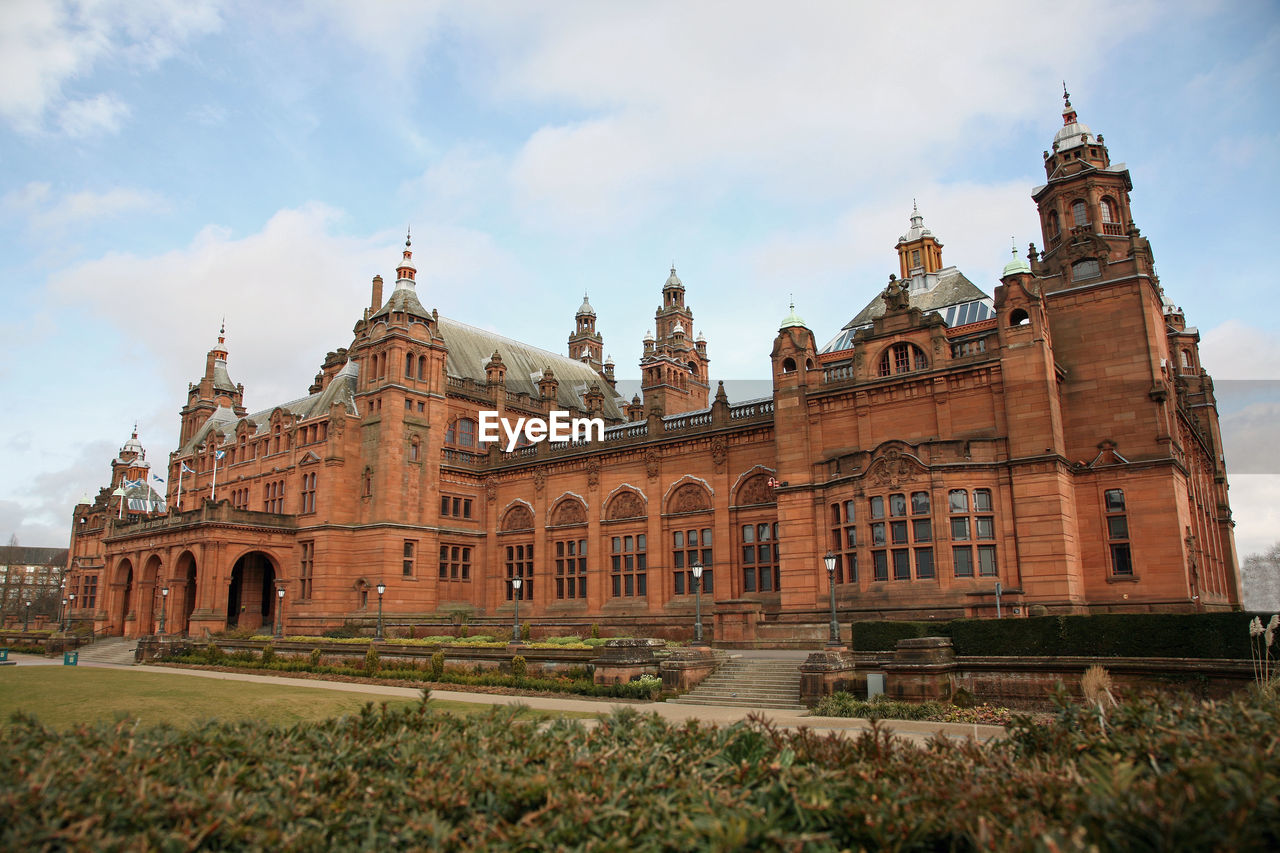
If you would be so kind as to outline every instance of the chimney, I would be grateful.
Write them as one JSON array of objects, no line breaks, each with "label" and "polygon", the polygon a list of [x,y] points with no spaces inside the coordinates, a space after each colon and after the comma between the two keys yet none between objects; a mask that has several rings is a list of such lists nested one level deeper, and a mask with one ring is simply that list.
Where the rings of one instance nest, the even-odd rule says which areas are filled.
[{"label": "chimney", "polygon": [[380,275],[375,275],[372,281],[371,312],[375,312],[382,307],[383,301],[383,281]]}]

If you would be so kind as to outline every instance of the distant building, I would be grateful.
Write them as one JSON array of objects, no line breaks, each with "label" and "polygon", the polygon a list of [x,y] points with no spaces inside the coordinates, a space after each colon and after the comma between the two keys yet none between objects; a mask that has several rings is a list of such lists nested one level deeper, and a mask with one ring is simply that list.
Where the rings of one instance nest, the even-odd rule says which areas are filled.
[{"label": "distant building", "polygon": [[32,624],[41,619],[57,619],[63,591],[62,586],[68,558],[68,549],[32,547],[11,545],[0,547],[0,622],[9,626],[20,626],[29,620]]},{"label": "distant building", "polygon": [[[104,630],[133,635],[154,632],[164,588],[169,630],[198,632],[270,625],[281,612],[288,631],[311,633],[376,612],[378,583],[385,583],[384,611],[395,622],[433,622],[461,612],[476,620],[510,620],[516,595],[522,619],[541,625],[686,636],[692,628],[694,563],[705,565],[703,605],[717,641],[765,642],[824,637],[829,587],[823,556],[832,553],[839,619],[993,615],[997,582],[1009,613],[1226,609],[1239,606],[1239,582],[1213,384],[1199,364],[1198,334],[1165,296],[1130,208],[1131,176],[1067,104],[1063,124],[1043,158],[1048,181],[1034,190],[1045,246],[1009,261],[990,295],[942,260],[942,244],[913,209],[890,282],[822,348],[793,307],[771,343],[772,395],[734,403],[712,389],[707,340],[696,332],[684,285],[673,268],[642,350],[642,397],[621,399],[589,299],[577,309],[565,357],[441,316],[423,306],[408,240],[389,299],[379,276],[347,347],[329,352],[305,396],[250,413],[228,371],[228,349],[221,335],[182,408],[179,447],[169,458],[164,512],[157,497],[104,494],[74,510],[72,584],[96,584],[97,595],[75,614]],[[477,439],[480,412],[543,418],[556,409],[606,421],[604,440],[528,444],[507,451]],[[146,474],[140,449],[113,462],[112,489]]]}]

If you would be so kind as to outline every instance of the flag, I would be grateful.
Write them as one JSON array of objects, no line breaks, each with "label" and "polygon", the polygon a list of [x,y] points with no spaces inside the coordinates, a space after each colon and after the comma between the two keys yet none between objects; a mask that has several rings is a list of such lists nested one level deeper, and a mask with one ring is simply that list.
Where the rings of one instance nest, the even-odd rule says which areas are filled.
[{"label": "flag", "polygon": [[164,478],[160,477],[159,475],[153,474],[153,479],[158,482],[163,484],[166,482]]},{"label": "flag", "polygon": [[180,463],[181,467],[181,473],[195,473],[193,469],[189,467],[184,463]]},{"label": "flag", "polygon": [[218,450],[215,454],[215,459],[220,460],[224,458],[226,451],[222,450]]}]

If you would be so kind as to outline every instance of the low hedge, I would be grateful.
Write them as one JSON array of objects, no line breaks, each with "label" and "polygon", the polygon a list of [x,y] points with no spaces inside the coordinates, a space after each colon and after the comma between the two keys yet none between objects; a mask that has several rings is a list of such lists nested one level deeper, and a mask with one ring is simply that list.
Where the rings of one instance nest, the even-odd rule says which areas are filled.
[{"label": "low hedge", "polygon": [[1254,614],[1239,612],[1186,614],[1166,613],[1075,615],[998,619],[964,619],[941,622],[907,621],[853,622],[853,648],[857,651],[893,651],[898,640],[928,636],[951,637],[957,656],[1070,656],[1210,658],[1246,659],[1250,658],[1248,624]]},{"label": "low hedge", "polygon": [[0,849],[167,850],[185,849],[354,850],[806,850],[1280,850],[1280,714],[1275,703],[1242,696],[1226,703],[1173,702],[1157,697],[1110,710],[1104,722],[1096,711],[1066,705],[1048,726],[1017,719],[1006,741],[988,745],[942,738],[916,746],[877,729],[853,738],[776,730],[758,721],[713,728],[690,722],[674,727],[654,715],[623,710],[589,729],[575,720],[536,726],[518,724],[514,707],[478,716],[454,716],[423,705],[377,710],[307,725],[275,726],[255,722],[211,723],[188,729],[123,722],[56,732],[19,717],[0,741]]}]

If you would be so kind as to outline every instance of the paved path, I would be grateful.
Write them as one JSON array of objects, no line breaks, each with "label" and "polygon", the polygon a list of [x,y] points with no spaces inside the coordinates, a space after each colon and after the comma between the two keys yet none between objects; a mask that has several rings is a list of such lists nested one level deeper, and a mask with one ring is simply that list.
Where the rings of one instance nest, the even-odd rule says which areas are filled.
[{"label": "paved path", "polygon": [[[602,700],[475,693],[432,688],[431,697],[437,699],[478,704],[519,704],[553,713],[557,711],[578,711],[592,713],[608,713],[615,708],[626,707],[657,714],[668,721],[679,723],[692,719],[715,724],[731,724],[757,714],[777,726],[792,729],[804,727],[819,733],[835,732],[856,734],[871,728],[868,720],[857,718],[812,717],[801,712],[721,706],[680,705],[663,702],[617,703]],[[134,672],[145,672],[341,691],[401,698],[417,698],[422,694],[419,688],[286,677],[282,676],[139,665],[131,666],[91,663],[81,663],[85,665]],[[959,739],[973,737],[984,742],[1003,737],[1004,729],[999,726],[893,720],[884,720],[881,727],[912,741],[923,744],[937,734]],[[10,655],[20,666],[61,664],[61,658],[47,659],[33,655]]]}]

